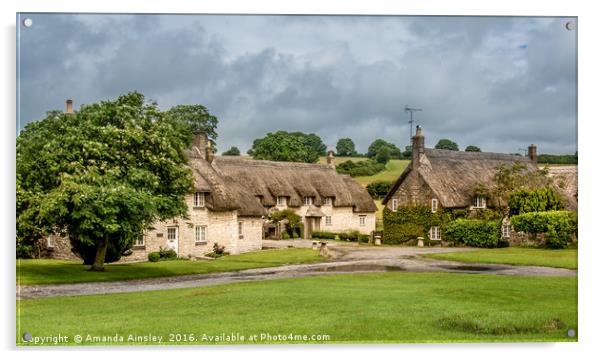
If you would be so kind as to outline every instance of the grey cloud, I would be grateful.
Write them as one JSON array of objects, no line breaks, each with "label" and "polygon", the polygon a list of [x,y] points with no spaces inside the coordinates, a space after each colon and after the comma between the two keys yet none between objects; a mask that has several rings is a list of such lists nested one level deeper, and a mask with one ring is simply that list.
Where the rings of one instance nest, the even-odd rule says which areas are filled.
[{"label": "grey cloud", "polygon": [[221,150],[235,144],[243,150],[249,149],[253,139],[279,129],[318,133],[332,147],[340,137],[352,137],[362,152],[376,138],[382,137],[402,147],[409,142],[409,129],[403,108],[406,104],[425,109],[416,115],[427,136],[427,145],[433,146],[439,138],[452,138],[462,147],[473,144],[490,151],[515,152],[531,143],[538,143],[541,152],[570,153],[576,150],[576,114],[575,32],[565,31],[562,18],[391,17],[205,16],[170,16],[32,15],[35,26],[23,32],[21,43],[22,126],[31,120],[40,119],[48,109],[61,108],[65,98],[73,97],[77,103],[95,102],[133,90],[140,91],[164,108],[183,103],[203,103],[220,119],[218,144]]}]

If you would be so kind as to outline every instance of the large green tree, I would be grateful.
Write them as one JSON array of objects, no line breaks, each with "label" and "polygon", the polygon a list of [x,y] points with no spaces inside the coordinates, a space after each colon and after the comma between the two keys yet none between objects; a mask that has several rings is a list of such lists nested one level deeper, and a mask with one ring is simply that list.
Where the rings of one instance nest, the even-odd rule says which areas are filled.
[{"label": "large green tree", "polygon": [[[161,112],[155,104],[145,102],[143,94],[134,92],[121,96],[116,100],[82,106],[78,112],[71,114],[52,112],[43,120],[28,124],[16,139],[16,168],[19,187],[17,194],[17,229],[24,233],[32,233],[31,227],[46,235],[52,233],[67,234],[75,247],[95,272],[103,270],[108,251],[118,258],[151,223],[186,214],[185,195],[192,189],[193,181],[184,151],[193,142],[189,124],[174,116]],[[88,255],[91,247],[94,254],[92,264]]]},{"label": "large green tree", "polygon": [[230,149],[222,153],[222,155],[227,156],[240,156],[241,153],[238,147],[234,146],[233,145]]},{"label": "large green tree", "polygon": [[318,161],[320,155],[326,151],[326,146],[321,146],[322,140],[314,134],[309,135],[299,132],[294,132],[278,131],[273,133],[269,133],[263,138],[255,139],[252,147],[248,152],[254,159],[265,160],[313,163]]},{"label": "large green tree", "polygon": [[377,139],[371,143],[368,149],[367,156],[370,158],[375,158],[383,146],[384,147],[388,147],[389,151],[390,158],[399,159],[401,158],[401,152],[399,148],[395,145],[382,139]]},{"label": "large green tree", "polygon": [[172,118],[185,123],[189,126],[191,130],[203,130],[209,138],[216,140],[218,136],[216,129],[218,122],[217,118],[209,113],[206,107],[196,104],[194,105],[178,105],[173,107],[166,112],[166,115]]},{"label": "large green tree", "polygon": [[446,150],[459,151],[459,147],[458,146],[454,141],[447,139],[440,139],[436,145],[435,146],[436,149],[442,149]]},{"label": "large green tree", "polygon": [[356,153],[355,144],[351,138],[343,138],[339,139],[336,145],[337,155],[340,156],[352,156],[356,155]]}]

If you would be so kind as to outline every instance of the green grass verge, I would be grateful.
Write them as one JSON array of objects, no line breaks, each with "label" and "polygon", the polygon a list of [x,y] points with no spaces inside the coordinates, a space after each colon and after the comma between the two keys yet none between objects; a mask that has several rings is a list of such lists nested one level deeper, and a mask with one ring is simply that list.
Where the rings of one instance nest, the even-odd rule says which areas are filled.
[{"label": "green grass verge", "polygon": [[241,283],[186,289],[90,296],[48,298],[18,301],[17,340],[19,345],[21,333],[28,332],[35,336],[66,335],[72,344],[74,335],[109,336],[122,335],[126,341],[129,334],[163,336],[162,344],[178,344],[170,341],[170,334],[193,335],[196,340],[179,342],[185,344],[230,343],[225,337],[203,342],[203,333],[211,336],[237,334],[246,338],[234,342],[253,343],[248,337],[264,333],[287,336],[281,339],[265,340],[258,343],[275,342],[319,343],[315,341],[296,340],[287,334],[328,335],[330,343],[457,342],[575,341],[566,334],[568,328],[577,329],[577,277],[532,277],[438,273],[419,273],[389,272],[309,277]]},{"label": "green grass verge", "polygon": [[396,180],[407,166],[411,162],[408,160],[392,160],[387,163],[385,171],[383,171],[371,176],[355,177],[354,179],[359,183],[365,186],[372,182],[379,181],[383,181],[392,182]]},{"label": "green grass verge", "polygon": [[577,268],[577,249],[562,249],[560,250],[512,247],[507,248],[487,249],[478,249],[466,252],[441,253],[433,254],[424,254],[424,256],[438,259],[465,262],[488,263],[501,264],[542,266],[575,269]]},{"label": "green grass verge", "polygon": [[222,257],[214,260],[200,260],[196,261],[182,260],[155,262],[146,262],[122,264],[107,264],[104,272],[88,272],[89,266],[83,265],[79,262],[73,261],[35,259],[17,260],[17,283],[26,285],[31,284],[47,284],[70,283],[93,282],[137,279],[217,272],[236,271],[246,269],[278,266],[287,264],[312,263],[326,260],[318,255],[317,251],[309,249],[272,249]]}]

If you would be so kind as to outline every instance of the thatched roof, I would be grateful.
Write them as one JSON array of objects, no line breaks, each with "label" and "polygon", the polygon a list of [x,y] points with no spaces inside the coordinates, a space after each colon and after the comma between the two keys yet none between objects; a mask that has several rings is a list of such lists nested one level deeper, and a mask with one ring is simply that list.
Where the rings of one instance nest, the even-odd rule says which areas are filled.
[{"label": "thatched roof", "polygon": [[567,209],[572,210],[577,210],[578,190],[578,166],[555,166],[553,167],[548,167],[548,173],[553,179],[555,185],[563,196],[564,197]]},{"label": "thatched roof", "polygon": [[411,163],[404,171],[395,183],[383,201],[384,204],[390,199],[410,172],[417,170],[419,174],[429,186],[438,198],[442,206],[450,208],[463,208],[471,205],[475,186],[480,183],[487,185],[492,183],[497,169],[503,165],[510,166],[517,162],[526,164],[531,170],[536,170],[536,165],[526,156],[481,152],[468,152],[432,149],[427,149],[420,155],[419,164]]},{"label": "thatched roof", "polygon": [[274,207],[278,196],[288,197],[288,206],[293,207],[300,207],[303,203],[303,197],[307,196],[314,197],[314,205],[321,206],[326,197],[334,197],[333,207],[352,207],[357,212],[375,212],[377,209],[372,199],[365,189],[348,176],[339,174],[327,165],[287,162],[252,160],[234,156],[216,156],[213,162],[213,168],[224,178],[237,184],[253,197],[260,198],[263,206]]}]

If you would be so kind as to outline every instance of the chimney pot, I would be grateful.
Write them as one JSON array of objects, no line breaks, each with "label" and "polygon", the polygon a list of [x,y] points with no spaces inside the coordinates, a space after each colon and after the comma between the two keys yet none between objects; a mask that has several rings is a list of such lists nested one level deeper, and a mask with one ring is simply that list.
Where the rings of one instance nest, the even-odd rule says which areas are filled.
[{"label": "chimney pot", "polygon": [[327,159],[327,164],[329,167],[334,169],[335,168],[334,157],[334,153],[332,150],[328,152]]},{"label": "chimney pot", "polygon": [[532,144],[528,147],[528,156],[533,163],[537,164],[537,154],[536,145]]},{"label": "chimney pot", "polygon": [[68,114],[72,114],[73,112],[73,101],[71,99],[67,99],[66,102],[66,113]]}]

